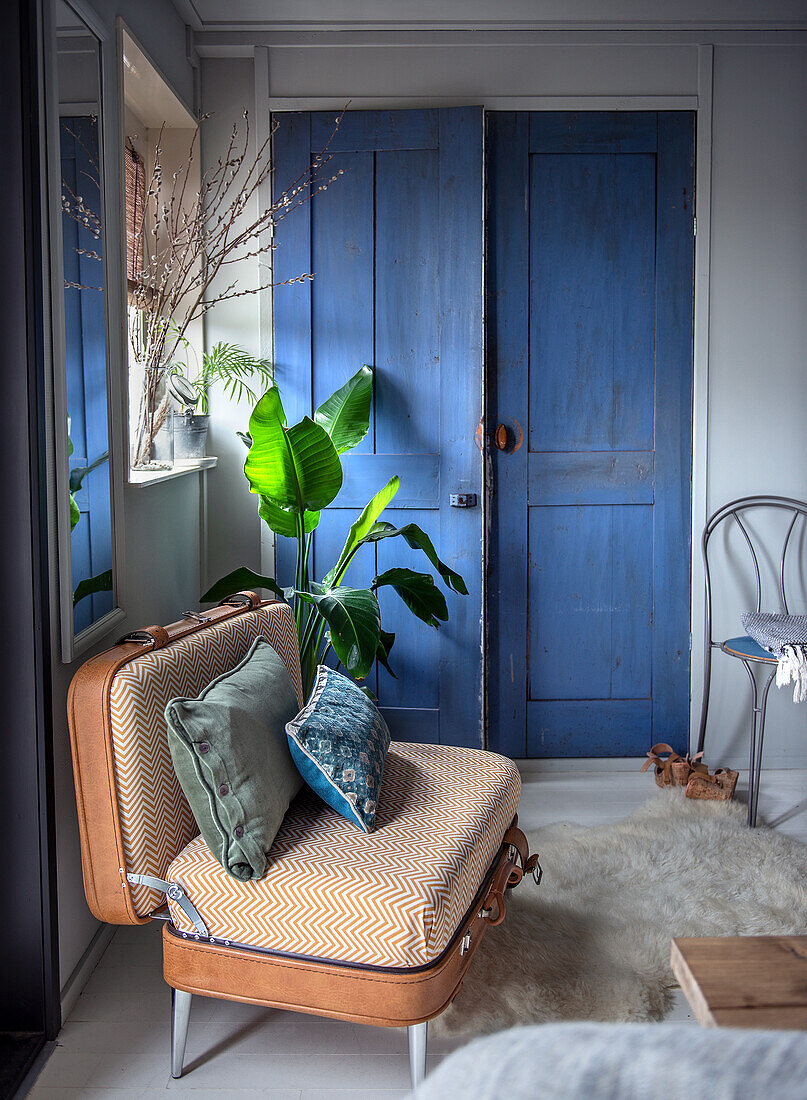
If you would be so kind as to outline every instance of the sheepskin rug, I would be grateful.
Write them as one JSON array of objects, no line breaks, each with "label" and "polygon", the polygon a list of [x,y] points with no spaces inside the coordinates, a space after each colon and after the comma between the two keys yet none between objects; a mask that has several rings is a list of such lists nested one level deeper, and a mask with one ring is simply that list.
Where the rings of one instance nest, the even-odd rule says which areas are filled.
[{"label": "sheepskin rug", "polygon": [[507,918],[502,925],[488,929],[453,1005],[433,1022],[434,1035],[475,1035],[521,1024],[567,1020],[660,1021],[671,1010],[675,983],[669,963],[672,937],[807,933],[807,846],[767,828],[749,829],[745,823],[746,808],[737,804],[687,800],[680,789],[661,791],[624,822],[594,828],[565,824],[549,825],[529,835],[531,850],[539,852],[544,874],[540,888],[529,878],[508,895]]}]

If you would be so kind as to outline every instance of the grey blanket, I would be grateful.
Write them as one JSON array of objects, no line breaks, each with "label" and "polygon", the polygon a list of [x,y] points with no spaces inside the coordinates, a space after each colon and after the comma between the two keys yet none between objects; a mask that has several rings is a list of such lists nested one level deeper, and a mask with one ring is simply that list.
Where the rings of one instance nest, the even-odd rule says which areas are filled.
[{"label": "grey blanket", "polygon": [[480,1039],[450,1055],[416,1091],[409,1100],[803,1100],[807,1094],[807,1035],[803,1032],[766,1031],[697,1027],[685,1024],[621,1024],[565,1023],[518,1028]]},{"label": "grey blanket", "polygon": [[807,615],[795,615],[750,612],[742,614],[742,621],[747,633],[761,646],[779,657],[784,646],[791,645],[807,646]]},{"label": "grey blanket", "polygon": [[742,614],[742,621],[748,635],[761,646],[776,656],[778,663],[776,681],[779,688],[792,681],[794,685],[794,703],[807,700],[807,615],[796,615],[752,612]]}]

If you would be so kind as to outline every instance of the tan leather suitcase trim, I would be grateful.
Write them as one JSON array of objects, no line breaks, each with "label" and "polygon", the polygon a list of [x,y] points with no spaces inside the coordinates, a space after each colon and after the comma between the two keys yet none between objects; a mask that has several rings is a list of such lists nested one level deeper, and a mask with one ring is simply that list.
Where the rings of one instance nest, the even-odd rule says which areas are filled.
[{"label": "tan leather suitcase trim", "polygon": [[185,619],[165,627],[166,639],[152,637],[148,648],[140,641],[125,641],[85,662],[73,677],[68,694],[67,707],[77,804],[84,886],[89,909],[99,920],[115,924],[145,924],[152,918],[139,916],[133,906],[125,875],[124,851],[118,806],[110,718],[110,689],[115,676],[123,666],[160,643],[157,648],[247,611],[281,602],[275,598],[259,602],[254,594],[244,594],[252,598],[236,605],[218,606],[202,613],[207,622]]},{"label": "tan leather suitcase trim", "polygon": [[[177,989],[200,995],[267,1006],[379,1026],[399,1027],[421,1022],[439,1014],[453,999],[488,925],[479,908],[495,878],[509,862],[509,845],[503,847],[447,951],[433,964],[408,971],[356,966],[301,959],[185,939],[167,924],[163,931],[163,970],[166,983]],[[463,941],[470,930],[471,942],[463,954]]]}]

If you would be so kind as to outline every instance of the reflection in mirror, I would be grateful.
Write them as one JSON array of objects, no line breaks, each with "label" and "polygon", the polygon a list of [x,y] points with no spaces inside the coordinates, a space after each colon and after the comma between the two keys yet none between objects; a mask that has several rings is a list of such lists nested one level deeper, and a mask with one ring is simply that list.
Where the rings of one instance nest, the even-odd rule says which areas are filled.
[{"label": "reflection in mirror", "polygon": [[69,486],[71,579],[74,635],[78,635],[111,611],[114,605],[112,529],[107,380],[102,141],[101,136],[100,45],[96,37],[64,0],[58,0],[56,6],[63,281],[64,285],[64,359],[66,407],[58,413],[67,417],[67,455]]}]

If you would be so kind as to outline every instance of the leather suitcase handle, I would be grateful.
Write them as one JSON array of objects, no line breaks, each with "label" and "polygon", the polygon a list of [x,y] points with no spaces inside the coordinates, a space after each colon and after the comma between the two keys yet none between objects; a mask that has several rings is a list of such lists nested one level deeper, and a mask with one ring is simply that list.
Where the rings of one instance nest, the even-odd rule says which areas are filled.
[{"label": "leather suitcase handle", "polygon": [[156,625],[152,625],[130,632],[119,639],[117,644],[133,641],[151,645],[152,650],[157,650],[163,648],[168,645],[170,640],[168,633],[163,626]]},{"label": "leather suitcase handle", "polygon": [[221,601],[218,607],[222,610],[200,614],[193,612],[186,612],[183,620],[170,624],[167,628],[157,625],[148,626],[131,632],[120,638],[117,644],[136,642],[149,645],[152,651],[164,648],[171,642],[196,631],[221,617],[225,617],[256,609],[265,604],[283,602],[274,598],[263,602],[256,593],[249,591],[233,593]]},{"label": "leather suitcase handle", "polygon": [[[246,590],[230,594],[220,601],[218,606],[247,606],[251,611],[261,605],[262,600],[255,592]],[[281,602],[273,598],[266,602]]]},{"label": "leather suitcase handle", "polygon": [[503,838],[503,844],[511,846],[511,860],[514,864],[507,887],[511,888],[519,884],[525,874],[529,873],[537,864],[538,855],[530,856],[528,839],[517,825],[518,820],[517,815]]},{"label": "leather suitcase handle", "polygon": [[509,859],[501,864],[492,882],[479,915],[490,925],[496,926],[504,921],[506,913],[506,905],[504,897],[511,875],[517,871],[521,871],[520,867]]}]

